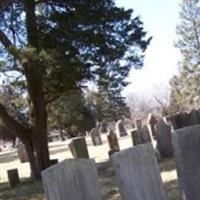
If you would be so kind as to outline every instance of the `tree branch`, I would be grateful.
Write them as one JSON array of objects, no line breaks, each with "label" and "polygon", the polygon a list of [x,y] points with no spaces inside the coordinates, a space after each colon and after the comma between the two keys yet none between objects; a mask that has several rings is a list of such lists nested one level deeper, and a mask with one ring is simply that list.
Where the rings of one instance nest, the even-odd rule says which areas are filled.
[{"label": "tree branch", "polygon": [[6,129],[13,133],[15,136],[19,137],[20,140],[25,143],[31,138],[30,129],[24,126],[17,121],[12,117],[9,115],[4,106],[0,103],[0,117],[2,122]]},{"label": "tree branch", "polygon": [[0,30],[0,41],[4,46],[7,50],[11,47],[13,46],[12,42],[11,42],[2,30]]},{"label": "tree branch", "polygon": [[8,7],[11,2],[12,4],[12,0],[1,0],[0,3],[0,12],[1,12]]}]

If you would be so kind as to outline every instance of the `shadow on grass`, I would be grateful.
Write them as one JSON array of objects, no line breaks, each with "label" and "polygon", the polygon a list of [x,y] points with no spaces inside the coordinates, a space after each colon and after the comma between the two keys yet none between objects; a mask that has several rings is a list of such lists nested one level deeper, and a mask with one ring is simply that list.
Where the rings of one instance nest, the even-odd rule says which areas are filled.
[{"label": "shadow on grass", "polygon": [[66,146],[67,147],[68,145],[65,140],[63,143],[61,141],[59,144],[55,144],[52,142],[53,143],[49,143],[49,148],[58,148]]},{"label": "shadow on grass", "polygon": [[105,162],[99,163],[98,162],[97,167],[99,176],[99,180],[101,189],[102,197],[103,195],[103,200],[120,200],[122,199],[119,192],[119,188],[117,186],[115,179],[115,173],[113,168],[110,162],[108,161]]},{"label": "shadow on grass", "polygon": [[69,151],[69,149],[66,145],[66,147],[58,149],[50,149],[49,153],[50,151],[50,155],[58,154],[59,153],[63,153]]},{"label": "shadow on grass", "polygon": [[14,161],[19,158],[17,152],[8,152],[10,153],[1,154],[0,157],[0,163],[6,163]]},{"label": "shadow on grass", "polygon": [[41,181],[32,181],[29,179],[22,179],[20,185],[19,183],[16,187],[12,188],[9,187],[8,183],[1,183],[0,186],[0,199],[5,200],[41,200],[45,200],[42,183]]},{"label": "shadow on grass", "polygon": [[176,170],[176,168],[175,161],[172,159],[166,159],[162,160],[159,164],[160,168],[160,172],[166,172],[174,170]]}]

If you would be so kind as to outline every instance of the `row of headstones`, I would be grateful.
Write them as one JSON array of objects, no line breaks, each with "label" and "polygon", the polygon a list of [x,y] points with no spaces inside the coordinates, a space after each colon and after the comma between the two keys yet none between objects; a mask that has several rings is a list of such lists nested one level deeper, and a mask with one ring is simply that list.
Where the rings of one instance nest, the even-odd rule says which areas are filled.
[{"label": "row of headstones", "polygon": [[184,112],[179,113],[175,115],[161,119],[157,124],[155,122],[156,127],[155,130],[155,134],[154,136],[157,142],[157,149],[159,150],[161,158],[169,158],[173,156],[172,140],[171,137],[172,131],[182,128],[195,125],[200,124],[200,111],[198,110],[192,110],[192,111],[188,113]]},{"label": "row of headstones", "polygon": [[196,110],[194,109],[188,113],[186,112],[181,112],[177,114],[167,117],[167,120],[171,122],[174,130],[176,130],[184,127],[189,126],[200,124],[200,110]]},{"label": "row of headstones", "polygon": [[[123,200],[166,200],[167,198],[163,186],[157,162],[155,156],[155,152],[151,144],[142,144],[131,148],[120,151],[111,155],[111,162],[114,166],[117,182],[119,186],[121,195]],[[48,200],[63,200],[67,199],[74,200],[98,200],[102,199],[100,191],[96,166],[94,161],[89,159],[69,159],[47,169],[42,174],[44,189]],[[200,182],[200,150],[199,152],[200,144],[200,125],[180,129],[172,133],[172,137],[175,161],[176,161],[179,183],[181,193],[183,200],[199,200],[200,198],[199,188]]]}]

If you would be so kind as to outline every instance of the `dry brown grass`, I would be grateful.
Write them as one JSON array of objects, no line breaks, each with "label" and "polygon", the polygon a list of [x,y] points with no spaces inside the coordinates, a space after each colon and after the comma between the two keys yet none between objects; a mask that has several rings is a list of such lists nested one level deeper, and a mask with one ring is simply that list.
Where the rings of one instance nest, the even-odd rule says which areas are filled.
[{"label": "dry brown grass", "polygon": [[[28,178],[30,173],[28,163],[20,163],[14,152],[13,154],[9,154],[9,158],[5,157],[7,160],[0,163],[1,176],[0,185],[0,200],[45,200],[42,184],[40,181],[31,182]],[[90,157],[95,159],[97,163],[106,162],[103,164],[98,164],[98,169],[99,175],[99,179],[104,200],[121,200],[121,198],[114,180],[114,171],[110,165],[106,161],[108,157],[107,153],[108,147],[106,143],[106,139],[104,136],[104,145],[95,147],[92,146],[89,138],[87,141],[89,148]],[[178,190],[177,177],[176,175],[175,164],[173,160],[165,160],[159,163],[161,174],[168,197],[169,200],[181,200]],[[51,159],[58,157],[59,161],[72,157],[69,151],[68,152],[67,142],[56,142],[50,144]],[[6,170],[13,168],[18,168],[20,176],[22,180],[20,185],[13,189],[8,186],[6,174]],[[131,140],[128,136],[120,140],[120,145],[121,149],[123,149],[131,146]],[[0,155],[0,162],[3,159]]]}]

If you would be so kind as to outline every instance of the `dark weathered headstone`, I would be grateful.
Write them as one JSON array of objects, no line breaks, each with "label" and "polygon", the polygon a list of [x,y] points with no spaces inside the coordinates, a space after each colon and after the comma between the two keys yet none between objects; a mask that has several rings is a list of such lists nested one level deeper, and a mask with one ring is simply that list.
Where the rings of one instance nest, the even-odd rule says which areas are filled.
[{"label": "dark weathered headstone", "polygon": [[72,140],[70,144],[69,143],[69,148],[74,158],[89,158],[89,155],[86,142],[85,139],[85,137],[78,137],[73,139]]},{"label": "dark weathered headstone", "polygon": [[155,117],[151,114],[148,115],[147,124],[149,131],[151,139],[151,140],[155,139],[156,135],[156,131],[155,127],[157,123],[157,121]]},{"label": "dark weathered headstone", "polygon": [[58,163],[58,159],[51,159],[50,162],[50,166],[54,165]]},{"label": "dark weathered headstone", "polygon": [[109,157],[112,153],[117,152],[120,150],[118,139],[116,134],[111,130],[110,130],[109,134],[107,136],[108,144],[110,149],[108,153],[109,155]]},{"label": "dark weathered headstone", "polygon": [[122,137],[127,135],[127,132],[124,126],[124,121],[122,120],[118,120],[116,124],[116,128],[117,134],[119,137]]},{"label": "dark weathered headstone", "polygon": [[186,127],[178,130],[172,133],[172,138],[174,151],[174,155],[176,162],[179,183],[182,195],[183,200],[199,200],[200,198],[199,185],[200,187],[200,125],[196,125],[194,126]]},{"label": "dark weathered headstone", "polygon": [[98,180],[97,169],[94,161],[89,159],[69,159],[47,169],[42,172],[42,176],[44,188],[45,193],[48,200],[100,200],[102,199]]},{"label": "dark weathered headstone", "polygon": [[190,121],[190,125],[195,125],[200,124],[200,112],[199,114],[198,110],[194,110],[194,109],[189,113]]},{"label": "dark weathered headstone", "polygon": [[143,126],[142,130],[142,134],[143,142],[146,143],[151,142],[151,139],[149,131],[147,126]]},{"label": "dark weathered headstone", "polygon": [[155,156],[155,152],[150,144],[142,144],[144,145],[139,145],[135,147],[124,150],[121,151],[112,155],[111,160],[114,166],[115,171],[117,180],[123,200],[166,200],[166,196],[163,187],[162,181],[160,175],[159,168]]},{"label": "dark weathered headstone", "polygon": [[95,146],[102,145],[102,141],[100,133],[98,128],[93,128],[90,133],[90,134],[92,141],[93,145]]},{"label": "dark weathered headstone", "polygon": [[190,126],[190,118],[189,114],[185,112],[180,112],[182,113],[179,113],[175,115],[173,115],[169,117],[167,117],[167,121],[168,119],[172,124],[174,130],[175,130],[188,126]]},{"label": "dark weathered headstone", "polygon": [[20,181],[19,180],[18,170],[16,169],[10,169],[12,170],[7,170],[7,172],[9,184],[11,187],[15,187],[18,183],[19,184]]},{"label": "dark weathered headstone", "polygon": [[156,133],[157,145],[158,149],[162,158],[169,158],[173,156],[173,152],[171,136],[171,126],[167,125],[163,119],[162,120],[161,119],[157,125],[157,135]]},{"label": "dark weathered headstone", "polygon": [[136,122],[136,129],[140,130],[141,128],[142,130],[142,123],[140,119],[137,119]]},{"label": "dark weathered headstone", "polygon": [[145,143],[143,139],[143,135],[141,134],[143,134],[142,129],[134,129],[136,130],[132,130],[131,133],[132,142],[133,146],[137,146],[136,145]]}]

